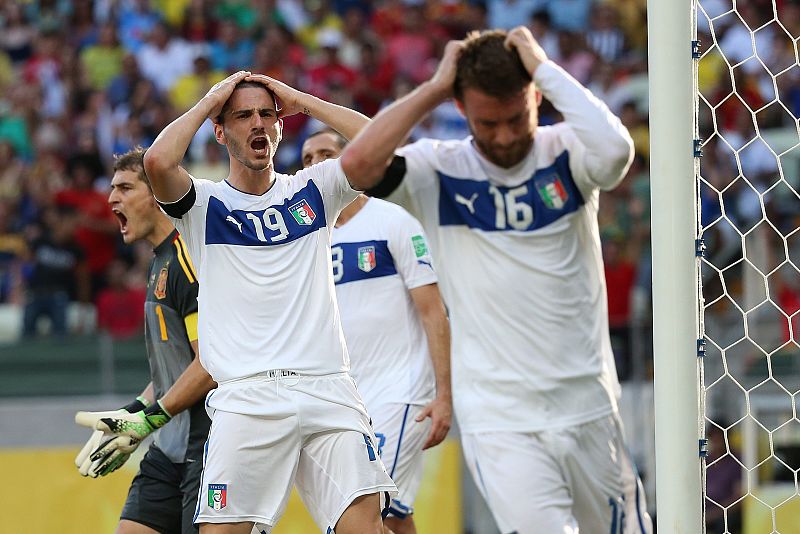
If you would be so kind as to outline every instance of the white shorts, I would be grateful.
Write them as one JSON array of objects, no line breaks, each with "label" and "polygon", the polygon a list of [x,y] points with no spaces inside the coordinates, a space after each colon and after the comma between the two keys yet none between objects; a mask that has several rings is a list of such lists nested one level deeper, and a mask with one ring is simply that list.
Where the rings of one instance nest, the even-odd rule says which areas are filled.
[{"label": "white shorts", "polygon": [[[316,523],[324,533],[333,528],[352,501],[362,495],[387,492],[381,506],[386,506],[396,490],[379,457],[375,437],[352,378],[346,373],[322,376],[287,376],[274,377],[274,372],[223,384],[209,395],[206,403],[212,423],[205,450],[204,465],[195,523],[211,523],[254,522],[259,531],[269,532],[284,512],[293,484],[297,484],[298,492]],[[225,410],[236,407],[236,412]]]},{"label": "white shorts", "polygon": [[423,409],[423,406],[397,403],[373,404],[370,408],[370,414],[381,457],[388,472],[398,489],[398,496],[393,499],[389,508],[389,514],[402,519],[413,513],[413,504],[421,482],[423,467],[423,446],[431,428],[431,419],[427,418],[421,422],[416,422],[416,418]]},{"label": "white shorts", "polygon": [[591,534],[652,533],[652,521],[647,513],[643,490],[624,443],[621,424],[617,413],[597,420],[564,429],[527,433],[499,432],[462,434],[462,443],[466,461],[478,488],[486,500],[502,533],[529,534],[547,532]]}]

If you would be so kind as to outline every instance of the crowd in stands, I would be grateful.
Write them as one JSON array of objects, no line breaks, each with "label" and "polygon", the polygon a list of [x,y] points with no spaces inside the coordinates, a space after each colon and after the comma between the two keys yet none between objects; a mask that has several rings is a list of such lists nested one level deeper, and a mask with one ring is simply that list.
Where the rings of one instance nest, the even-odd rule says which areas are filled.
[{"label": "crowd in stands", "polygon": [[[630,130],[636,149],[635,161],[621,186],[601,198],[600,226],[604,242],[610,321],[622,379],[630,374],[632,316],[649,308],[635,303],[650,301],[650,214],[646,0],[0,0],[0,301],[25,308],[24,334],[36,335],[36,317],[49,314],[52,333],[64,333],[63,308],[69,300],[95,304],[98,325],[120,337],[139,331],[149,251],[145,243],[133,248],[121,246],[117,222],[106,205],[112,156],[138,145],[147,147],[162,128],[233,70],[246,69],[270,75],[300,89],[371,115],[430,76],[446,42],[477,28],[507,28],[526,23],[549,55],[608,105]],[[779,23],[774,21],[771,0],[737,2],[738,16],[724,0],[702,0],[699,29],[704,51],[716,41],[724,55],[711,50],[700,63],[701,123],[708,135],[704,149],[703,224],[712,226],[708,238],[718,251],[740,239],[735,226],[748,229],[769,215],[773,247],[782,249],[782,238],[800,225],[800,203],[787,184],[797,187],[799,157],[781,157],[783,175],[765,135],[748,145],[756,133],[795,128],[800,106],[800,70],[795,62],[791,39],[800,36],[800,2],[777,0]],[[218,180],[227,174],[227,158],[207,122],[196,137],[184,162],[194,176]],[[304,137],[319,126],[303,115],[288,117],[276,162],[280,172],[299,168],[299,150]],[[451,102],[440,106],[414,133],[413,137],[459,138],[468,134],[467,126]],[[798,277],[782,276],[775,297],[790,315],[800,308]],[[545,101],[539,116],[543,125],[560,120],[559,113]],[[757,29],[755,58],[749,29]],[[731,71],[739,94],[731,96]],[[778,91],[782,103],[769,104]],[[722,267],[737,260],[727,256]]]}]

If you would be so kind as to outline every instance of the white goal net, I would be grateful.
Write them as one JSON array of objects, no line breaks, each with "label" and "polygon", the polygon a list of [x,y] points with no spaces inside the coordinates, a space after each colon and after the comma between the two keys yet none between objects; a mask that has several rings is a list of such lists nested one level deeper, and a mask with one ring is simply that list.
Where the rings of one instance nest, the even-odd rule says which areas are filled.
[{"label": "white goal net", "polygon": [[800,63],[797,58],[800,35],[800,3],[788,0],[701,0],[695,4],[697,23],[697,116],[699,173],[697,177],[699,220],[697,248],[700,257],[701,313],[698,354],[702,363],[700,396],[702,423],[708,443],[704,466],[705,525],[708,533],[800,533],[800,420],[797,413],[800,394],[800,137]]}]

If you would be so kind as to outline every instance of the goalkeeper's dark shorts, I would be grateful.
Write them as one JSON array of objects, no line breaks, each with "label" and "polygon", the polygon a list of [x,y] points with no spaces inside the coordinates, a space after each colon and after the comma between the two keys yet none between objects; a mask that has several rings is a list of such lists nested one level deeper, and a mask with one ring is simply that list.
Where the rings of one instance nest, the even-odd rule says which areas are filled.
[{"label": "goalkeeper's dark shorts", "polygon": [[202,460],[197,460],[184,463],[173,463],[157,446],[151,446],[140,463],[139,471],[133,480],[120,518],[142,524],[164,534],[197,534],[198,530],[193,523],[202,471]]}]

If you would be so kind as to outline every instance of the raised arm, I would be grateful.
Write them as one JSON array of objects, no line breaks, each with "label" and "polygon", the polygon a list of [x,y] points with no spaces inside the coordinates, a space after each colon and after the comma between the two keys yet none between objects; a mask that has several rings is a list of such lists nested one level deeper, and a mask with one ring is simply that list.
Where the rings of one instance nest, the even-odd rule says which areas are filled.
[{"label": "raised arm", "polygon": [[279,98],[282,106],[278,114],[281,118],[299,113],[313,117],[338,132],[348,140],[353,139],[360,130],[371,121],[368,117],[356,111],[321,99],[293,88],[284,83],[265,75],[253,74],[247,78],[247,81],[256,81],[262,83]]},{"label": "raised arm", "polygon": [[590,179],[595,186],[604,189],[613,188],[622,178],[633,157],[633,143],[627,130],[621,123],[619,119],[610,112],[606,105],[556,64],[549,61],[543,50],[532,35],[529,29],[521,26],[510,31],[506,40],[507,47],[516,49],[523,63],[540,91],[564,117],[586,150],[585,165]]},{"label": "raised arm", "polygon": [[191,180],[188,173],[180,165],[185,153],[198,129],[206,119],[216,119],[225,103],[231,95],[236,85],[251,73],[244,71],[240,71],[213,86],[200,101],[162,130],[144,156],[144,167],[155,197],[162,202],[170,203],[178,200],[186,194],[190,187]]},{"label": "raised arm", "polygon": [[381,111],[345,148],[341,157],[341,165],[351,185],[358,190],[371,189],[380,182],[396,148],[407,136],[413,127],[433,109],[452,95],[457,59],[463,47],[462,41],[451,41],[447,45],[442,59],[434,76],[407,95]]}]

